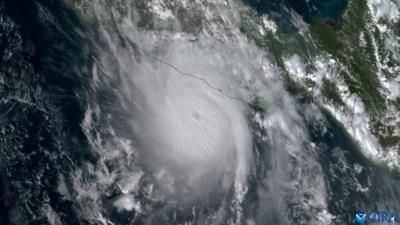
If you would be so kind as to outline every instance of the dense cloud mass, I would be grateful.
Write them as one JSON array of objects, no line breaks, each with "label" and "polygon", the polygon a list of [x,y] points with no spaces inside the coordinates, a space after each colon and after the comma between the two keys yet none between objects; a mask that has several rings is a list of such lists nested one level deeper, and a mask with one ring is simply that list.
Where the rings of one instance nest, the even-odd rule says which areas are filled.
[{"label": "dense cloud mass", "polygon": [[0,5],[0,224],[41,224],[168,225],[172,224],[199,225],[251,225],[266,224],[331,225],[354,224],[354,211],[380,209],[400,211],[399,198],[398,149],[400,89],[399,70],[398,3],[391,0],[348,1],[236,0],[217,1],[211,0],[64,0],[33,0],[19,1],[5,0]]},{"label": "dense cloud mass", "polygon": [[[167,49],[168,53],[163,58],[180,69],[191,73],[198,74],[199,78],[182,75],[169,66],[144,57],[140,63],[133,68],[122,89],[128,91],[121,94],[130,96],[128,104],[134,104],[138,107],[132,113],[132,120],[133,138],[137,141],[139,153],[147,166],[158,171],[165,170],[178,180],[189,186],[190,194],[205,191],[210,187],[215,187],[218,180],[223,176],[237,176],[240,182],[244,182],[252,154],[251,134],[246,120],[246,105],[238,100],[225,95],[223,92],[228,92],[235,96],[240,95],[240,85],[236,82],[234,77],[224,65],[220,66],[215,62],[225,60],[219,59],[193,45],[180,43]],[[131,90],[136,90],[132,94]]]},{"label": "dense cloud mass", "polygon": [[[251,100],[248,90],[244,90],[244,85],[247,81],[242,72],[249,73],[254,69],[247,64],[235,64],[231,57],[252,57],[246,50],[238,50],[228,45],[216,45],[206,39],[202,44],[188,42],[187,38],[181,38],[174,41],[164,41],[164,47],[156,52],[144,53],[145,49],[154,43],[137,43],[140,49],[138,53],[139,61],[134,57],[124,58],[117,55],[118,74],[121,81],[120,86],[117,90],[118,102],[115,104],[125,106],[117,111],[127,116],[128,133],[134,142],[133,147],[137,150],[140,164],[147,170],[159,174],[159,182],[165,184],[170,182],[172,186],[161,185],[165,191],[180,195],[189,198],[198,194],[208,193],[222,183],[228,189],[236,180],[241,186],[246,184],[246,176],[252,164],[252,140],[248,122],[249,112],[248,104]],[[105,68],[112,68],[107,56],[100,55]],[[265,79],[261,69],[259,69],[260,80]],[[120,48],[118,53],[130,50]],[[218,55],[213,51],[219,48]],[[136,54],[132,51],[125,54]]]}]

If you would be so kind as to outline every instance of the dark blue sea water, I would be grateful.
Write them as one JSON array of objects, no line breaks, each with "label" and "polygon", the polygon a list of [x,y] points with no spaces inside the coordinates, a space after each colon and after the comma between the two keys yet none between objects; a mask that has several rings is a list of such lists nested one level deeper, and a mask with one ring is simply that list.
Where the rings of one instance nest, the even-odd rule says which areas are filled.
[{"label": "dark blue sea water", "polygon": [[320,22],[333,21],[337,22],[340,21],[342,14],[347,6],[348,0],[291,0],[287,0],[289,5],[298,13],[303,16],[304,20],[309,23],[316,23]]},{"label": "dark blue sea water", "polygon": [[60,175],[70,176],[73,168],[93,159],[88,152],[86,141],[79,125],[83,117],[84,103],[74,97],[78,90],[85,87],[85,68],[88,64],[88,48],[85,40],[76,32],[83,27],[75,14],[69,10],[59,1],[51,1],[12,0],[0,2],[0,152],[0,225],[17,224],[49,224],[40,209],[44,202],[48,202],[58,210],[64,224],[86,224],[76,216],[73,203],[62,198],[57,190]]},{"label": "dark blue sea water", "polygon": [[253,8],[260,14],[268,14],[271,18],[275,20],[280,27],[284,30],[289,30],[294,29],[294,26],[291,15],[291,11],[299,14],[303,19],[307,23],[311,24],[322,23],[326,22],[341,25],[341,17],[348,4],[348,0],[244,0],[247,4]]},{"label": "dark blue sea water", "polygon": [[[91,44],[93,28],[84,24],[74,12],[59,1],[33,0],[19,1],[9,0],[0,3],[0,76],[1,80],[0,85],[0,225],[45,225],[49,223],[42,213],[41,206],[45,203],[51,205],[63,224],[99,224],[98,222],[83,220],[82,212],[74,199],[65,199],[57,190],[59,176],[65,177],[67,188],[74,193],[73,185],[71,181],[74,177],[73,171],[87,162],[95,163],[98,157],[90,148],[80,126],[87,103],[82,94],[88,87],[89,70],[91,63]],[[342,127],[326,112],[326,131],[313,120],[304,118],[308,125],[311,138],[318,148],[318,158],[324,174],[324,180],[327,190],[328,208],[330,213],[337,216],[333,219],[335,225],[352,224],[355,210],[384,210],[400,212],[400,174],[375,165],[361,155],[357,145],[353,143]],[[269,179],[267,171],[275,168],[271,160],[276,152],[272,152],[267,143],[255,134],[255,151],[259,157],[254,174],[250,178],[250,190],[244,201],[244,217],[257,217],[258,221],[263,221],[267,224],[286,224],[291,221],[295,224],[306,224],[307,218],[294,206],[288,205],[288,211],[279,211],[271,202],[270,207],[261,207],[258,203],[262,197],[256,190],[261,180]],[[281,4],[286,4],[303,16],[305,21],[312,23],[328,20],[339,20],[346,3],[345,1],[311,1],[307,3],[300,1],[261,1],[249,0],[248,3],[253,6],[261,13],[271,13],[284,22],[288,12],[284,12]],[[154,214],[135,219],[132,213],[116,211],[112,206],[111,195],[99,199],[98,206],[113,224],[144,224],[150,216],[158,225],[167,224],[182,223],[189,218],[194,219],[192,214],[158,211],[162,206],[156,204],[147,206],[154,208]],[[205,205],[200,216],[206,216],[213,210],[212,206]],[[305,110],[300,107],[310,107],[306,101],[298,100],[300,113]],[[40,13],[44,8],[52,17],[44,17]],[[368,187],[368,191],[359,191],[364,187]]]}]

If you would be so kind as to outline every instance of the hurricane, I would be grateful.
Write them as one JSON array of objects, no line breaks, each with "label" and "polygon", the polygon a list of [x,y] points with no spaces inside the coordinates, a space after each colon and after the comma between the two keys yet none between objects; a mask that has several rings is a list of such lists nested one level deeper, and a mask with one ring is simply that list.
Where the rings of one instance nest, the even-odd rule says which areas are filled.
[{"label": "hurricane", "polygon": [[370,223],[396,221],[400,198],[399,153],[399,102],[399,3],[394,0],[342,1],[240,0],[22,0],[18,1],[0,0],[0,224],[77,225],[262,225],[332,225],[353,224],[360,221]]},{"label": "hurricane", "polygon": [[[253,57],[257,57],[259,61],[266,60],[262,53],[253,47],[237,49],[235,45],[241,40],[233,40],[229,43],[214,43],[208,36],[194,43],[192,37],[185,35],[173,37],[166,33],[164,38],[160,38],[154,33],[140,33],[130,20],[120,24],[125,30],[118,35],[106,28],[103,32],[108,47],[98,51],[98,66],[102,68],[107,80],[117,82],[119,86],[113,94],[116,100],[112,105],[112,112],[121,114],[127,122],[125,129],[115,128],[117,132],[122,132],[128,137],[132,144],[130,151],[137,152],[139,165],[145,170],[155,174],[157,182],[165,194],[174,196],[179,200],[197,199],[211,193],[218,187],[229,190],[233,184],[240,193],[245,190],[248,174],[253,166],[253,147],[249,119],[251,113],[249,106],[254,99],[257,85],[265,85],[274,72],[256,65],[251,61]],[[268,97],[271,102],[279,98],[278,91],[285,95],[283,88],[278,86]],[[118,40],[122,37],[129,45],[129,49]],[[235,59],[248,58],[245,62],[238,64]],[[109,109],[103,107],[105,114]]]},{"label": "hurricane", "polygon": [[131,117],[129,117],[132,138],[138,151],[141,162],[145,167],[156,172],[166,171],[181,187],[182,183],[189,188],[188,194],[193,195],[205,191],[210,187],[216,186],[216,182],[225,174],[227,180],[236,179],[241,183],[245,183],[245,177],[250,166],[252,153],[252,143],[247,120],[245,100],[239,101],[241,97],[239,80],[225,68],[218,66],[214,60],[225,60],[213,57],[207,50],[201,50],[197,46],[188,44],[183,48],[181,44],[177,46],[169,46],[165,56],[158,56],[184,71],[189,70],[193,73],[202,75],[188,75],[176,70],[169,65],[144,57],[141,62],[135,62],[126,72],[120,80],[124,80],[121,89],[121,104],[126,105]]}]

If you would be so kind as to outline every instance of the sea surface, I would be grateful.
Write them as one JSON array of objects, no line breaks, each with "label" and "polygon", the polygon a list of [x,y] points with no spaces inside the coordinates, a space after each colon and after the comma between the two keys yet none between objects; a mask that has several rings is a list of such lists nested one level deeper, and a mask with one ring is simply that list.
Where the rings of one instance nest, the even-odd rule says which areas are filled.
[{"label": "sea surface", "polygon": [[304,46],[312,45],[319,49],[325,48],[313,39],[305,39],[304,43],[292,37],[304,34],[304,26],[311,30],[322,25],[339,31],[347,21],[342,18],[350,2],[330,0],[326,1],[262,0],[230,1],[226,4],[210,1],[202,3],[183,1],[103,1],[5,0],[0,3],[0,224],[54,225],[65,224],[219,224],[305,224],[354,224],[354,215],[357,210],[400,212],[400,173],[378,159],[371,158],[339,117],[320,104],[322,98],[299,90],[298,85],[288,86],[281,64],[291,61],[301,69],[303,65],[318,68],[318,61],[288,60],[288,55],[275,53],[285,50],[276,45],[261,44],[241,27],[245,17],[256,20],[265,15],[277,26],[267,34],[276,37],[289,37],[288,46],[298,45],[301,53],[313,55]]}]

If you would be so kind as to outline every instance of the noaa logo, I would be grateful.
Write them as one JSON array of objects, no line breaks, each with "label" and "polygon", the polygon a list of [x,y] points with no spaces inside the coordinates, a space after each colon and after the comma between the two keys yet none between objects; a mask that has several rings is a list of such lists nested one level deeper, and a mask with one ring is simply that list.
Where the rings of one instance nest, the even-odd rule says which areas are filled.
[{"label": "noaa logo", "polygon": [[356,214],[355,218],[356,222],[360,223],[364,223],[365,222],[367,218],[367,214],[366,213],[362,211],[358,211]]}]

